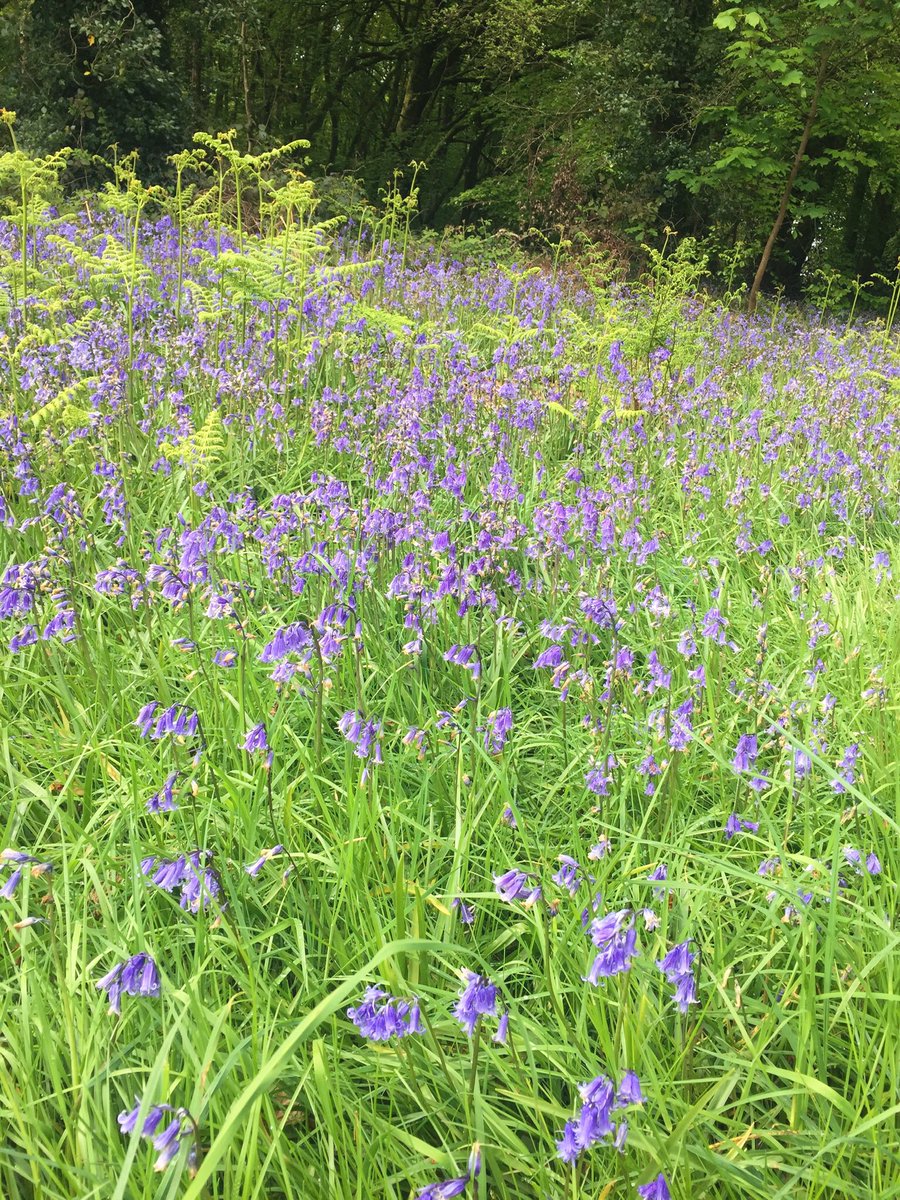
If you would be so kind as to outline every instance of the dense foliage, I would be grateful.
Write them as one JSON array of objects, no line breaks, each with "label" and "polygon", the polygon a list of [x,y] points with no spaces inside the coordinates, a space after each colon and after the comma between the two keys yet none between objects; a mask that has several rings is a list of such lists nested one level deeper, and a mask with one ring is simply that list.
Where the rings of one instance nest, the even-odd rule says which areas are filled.
[{"label": "dense foliage", "polygon": [[13,1200],[211,1198],[603,1200],[865,1200],[900,1196],[898,1140],[898,634],[899,358],[888,324],[813,325],[774,307],[750,319],[686,290],[697,262],[679,247],[632,288],[569,268],[504,267],[409,246],[397,205],[379,225],[337,234],[314,223],[301,180],[261,196],[257,237],[211,209],[209,223],[185,221],[181,194],[164,216],[132,177],[73,212],[37,212],[33,188],[53,186],[53,165],[22,160],[20,218],[0,223],[0,621],[0,930],[0,1192]]},{"label": "dense foliage", "polygon": [[344,195],[360,191],[339,180],[357,180],[369,199],[412,160],[428,164],[420,180],[423,219],[435,225],[465,221],[586,236],[629,258],[644,241],[658,246],[666,226],[704,239],[720,274],[735,269],[750,282],[788,191],[768,270],[769,281],[797,295],[802,289],[848,296],[853,278],[872,282],[874,300],[887,294],[877,275],[892,278],[900,250],[900,128],[896,119],[900,61],[897,0],[773,0],[750,7],[706,0],[409,0],[143,0],[9,0],[0,17],[0,76],[7,105],[20,112],[24,148],[44,154],[68,144],[108,158],[108,146],[140,150],[144,165],[162,174],[167,156],[196,130],[237,129],[239,145],[258,151],[301,137],[310,140],[310,170]]}]

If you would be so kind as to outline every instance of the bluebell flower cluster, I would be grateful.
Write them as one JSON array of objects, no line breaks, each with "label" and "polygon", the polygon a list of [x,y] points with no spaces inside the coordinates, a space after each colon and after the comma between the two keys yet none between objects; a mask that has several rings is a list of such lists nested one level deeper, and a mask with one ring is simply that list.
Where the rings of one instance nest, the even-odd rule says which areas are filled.
[{"label": "bluebell flower cluster", "polygon": [[407,1000],[395,998],[377,987],[370,987],[366,991],[360,1005],[347,1009],[347,1015],[364,1039],[379,1042],[424,1033],[419,1003],[416,997]]},{"label": "bluebell flower cluster", "polygon": [[8,848],[0,852],[0,871],[6,869],[8,873],[0,891],[0,898],[8,900],[12,899],[22,880],[23,876],[27,871],[33,878],[51,874],[53,870],[52,864],[48,862],[42,862],[36,857],[21,851]]},{"label": "bluebell flower cluster", "polygon": [[530,908],[541,899],[542,889],[536,882],[534,877],[526,872],[513,868],[501,874],[494,876],[494,887],[499,897],[507,903],[512,903],[517,900],[521,901],[526,908]]},{"label": "bluebell flower cluster", "polygon": [[657,961],[657,966],[663,973],[670,984],[674,985],[675,990],[673,999],[680,1011],[686,1013],[690,1005],[698,1003],[694,973],[694,965],[697,955],[690,950],[691,943],[689,940],[672,947],[662,959]]},{"label": "bluebell flower cluster", "polygon": [[[197,1163],[196,1125],[188,1110],[181,1108],[174,1108],[167,1104],[150,1106],[140,1128],[140,1136],[150,1141],[158,1154],[153,1168],[157,1171],[163,1171],[173,1162],[183,1147],[187,1147],[186,1165],[191,1175],[195,1174]],[[118,1114],[119,1131],[126,1136],[131,1134],[137,1129],[141,1108],[141,1101],[136,1099],[135,1107]]]},{"label": "bluebell flower cluster", "polygon": [[109,998],[110,1012],[116,1014],[121,1013],[121,998],[123,994],[133,996],[156,997],[160,995],[161,984],[158,969],[153,959],[147,953],[139,953],[116,965],[96,983],[96,987],[106,992]]},{"label": "bluebell flower cluster", "polygon": [[222,890],[218,875],[212,865],[213,853],[208,850],[195,850],[172,859],[158,859],[152,856],[144,859],[141,864],[141,871],[151,884],[170,893],[179,890],[179,907],[196,914],[214,904],[220,910],[225,907],[220,901]]},{"label": "bluebell flower cluster", "polygon": [[621,909],[590,921],[588,932],[592,942],[599,950],[584,980],[597,987],[601,981],[629,971],[637,954],[637,937],[633,912],[629,909]]},{"label": "bluebell flower cluster", "polygon": [[463,1175],[442,1181],[430,1184],[416,1192],[414,1200],[451,1200],[455,1197],[460,1196],[467,1188],[470,1182],[477,1178],[481,1170],[481,1157],[480,1148],[477,1143],[472,1148],[469,1157],[466,1171]]},{"label": "bluebell flower cluster", "polygon": [[464,985],[454,1009],[454,1015],[468,1036],[472,1037],[483,1018],[488,1017],[493,1018],[498,1016],[498,998],[496,985],[488,978],[464,968],[462,975]]},{"label": "bluebell flower cluster", "polygon": [[575,1118],[567,1122],[561,1137],[556,1143],[558,1156],[565,1163],[573,1163],[586,1151],[596,1144],[606,1142],[620,1151],[624,1150],[628,1135],[628,1123],[617,1115],[620,1111],[630,1106],[642,1104],[645,1099],[637,1075],[631,1071],[626,1071],[617,1090],[613,1081],[603,1074],[579,1087],[581,1106]]},{"label": "bluebell flower cluster", "polygon": [[199,730],[199,718],[197,712],[184,705],[176,704],[162,709],[158,701],[151,701],[141,709],[134,723],[140,729],[142,737],[148,737],[153,740],[160,740],[167,736],[186,738],[196,737]]},{"label": "bluebell flower cluster", "polygon": [[383,763],[381,739],[382,727],[381,722],[375,719],[367,719],[359,712],[352,710],[343,714],[338,723],[338,729],[354,748],[354,753],[357,757],[378,764]]}]

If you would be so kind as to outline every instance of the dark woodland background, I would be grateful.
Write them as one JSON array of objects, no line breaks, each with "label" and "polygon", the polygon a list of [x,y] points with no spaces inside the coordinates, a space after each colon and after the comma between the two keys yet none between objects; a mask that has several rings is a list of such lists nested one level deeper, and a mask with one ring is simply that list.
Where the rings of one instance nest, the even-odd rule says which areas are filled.
[{"label": "dark woodland background", "polygon": [[82,151],[70,164],[71,185],[92,186],[97,156],[138,149],[143,179],[163,181],[172,171],[166,156],[188,144],[194,131],[236,129],[238,143],[256,152],[299,137],[310,140],[306,170],[335,206],[374,199],[396,171],[421,161],[418,221],[427,226],[461,225],[540,231],[550,237],[584,237],[627,259],[640,254],[640,243],[659,244],[667,227],[699,239],[716,270],[752,278],[770,241],[766,285],[796,296],[825,278],[850,288],[848,280],[894,275],[900,248],[900,47],[897,4],[886,0],[812,0],[736,6],[699,0],[254,0],[15,0],[0,9],[2,104],[16,111],[18,145],[39,155],[68,144]]}]

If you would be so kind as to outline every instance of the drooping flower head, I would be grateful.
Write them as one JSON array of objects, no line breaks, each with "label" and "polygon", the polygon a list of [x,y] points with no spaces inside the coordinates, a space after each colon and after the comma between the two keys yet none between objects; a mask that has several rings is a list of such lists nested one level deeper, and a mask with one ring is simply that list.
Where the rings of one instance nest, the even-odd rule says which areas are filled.
[{"label": "drooping flower head", "polygon": [[466,1189],[470,1181],[474,1179],[479,1175],[481,1168],[481,1157],[480,1148],[477,1143],[472,1148],[469,1156],[466,1173],[464,1175],[428,1185],[416,1193],[415,1200],[449,1200],[462,1194]]},{"label": "drooping flower head", "polygon": [[274,858],[284,853],[284,846],[278,844],[271,848],[263,850],[260,855],[253,863],[246,865],[244,869],[246,873],[252,877],[256,877],[265,865]]},{"label": "drooping flower head", "polygon": [[671,1195],[664,1175],[660,1173],[657,1178],[644,1185],[638,1186],[637,1191],[639,1197],[643,1200],[671,1200]]},{"label": "drooping flower head", "polygon": [[469,1037],[473,1036],[480,1020],[484,1017],[497,1017],[497,987],[491,980],[463,968],[461,973],[464,981],[463,989],[453,1011],[456,1017]]},{"label": "drooping flower head", "polygon": [[636,954],[636,933],[633,914],[629,908],[609,913],[590,922],[589,933],[593,944],[600,949],[585,980],[597,987],[601,980],[628,971]]},{"label": "drooping flower head", "polygon": [[111,1013],[119,1014],[121,1010],[121,995],[125,994],[133,996],[156,997],[160,996],[160,977],[154,960],[146,953],[138,953],[122,963],[117,964],[95,985],[98,989],[106,991],[109,999]]},{"label": "drooping flower head", "polygon": [[508,903],[512,903],[516,900],[521,900],[526,908],[531,907],[540,899],[542,892],[540,886],[536,884],[533,876],[523,871],[513,868],[504,873],[494,876],[494,882],[495,890],[502,900]]},{"label": "drooping flower head", "polygon": [[[173,1107],[167,1104],[150,1106],[140,1128],[140,1136],[150,1141],[158,1154],[153,1168],[157,1171],[164,1171],[174,1160],[184,1145],[189,1147],[186,1162],[190,1175],[195,1173],[197,1160],[196,1123],[186,1109]],[[141,1101],[136,1099],[135,1108],[119,1113],[118,1122],[121,1132],[125,1137],[137,1129],[141,1108]],[[172,1118],[160,1129],[169,1113]]]},{"label": "drooping flower head", "polygon": [[669,982],[675,986],[674,1001],[681,1012],[686,1013],[690,1005],[698,1003],[693,967],[697,955],[690,950],[691,942],[687,940],[672,947],[662,959],[657,961],[657,966],[664,974]]},{"label": "drooping flower head", "polygon": [[347,1010],[347,1016],[357,1028],[362,1037],[372,1041],[386,1041],[393,1037],[399,1038],[424,1032],[421,1022],[420,1006],[416,997],[406,1000],[396,998],[376,987],[369,987],[360,1004]]}]

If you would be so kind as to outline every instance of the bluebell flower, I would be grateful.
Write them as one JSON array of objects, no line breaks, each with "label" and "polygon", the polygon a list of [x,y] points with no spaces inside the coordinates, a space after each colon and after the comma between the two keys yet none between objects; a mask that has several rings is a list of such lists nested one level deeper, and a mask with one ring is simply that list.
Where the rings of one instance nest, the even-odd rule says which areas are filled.
[{"label": "bluebell flower", "polygon": [[111,1013],[119,1014],[121,1010],[121,995],[156,997],[160,996],[160,977],[154,960],[146,953],[140,953],[121,963],[117,964],[102,978],[97,982],[96,987],[107,992]]},{"label": "bluebell flower", "polygon": [[470,1181],[479,1175],[481,1168],[481,1161],[480,1148],[476,1142],[470,1154],[466,1173],[461,1176],[440,1182],[428,1185],[416,1193],[415,1200],[449,1200],[462,1194],[466,1189]]},{"label": "bluebell flower", "polygon": [[258,752],[265,752],[269,750],[269,746],[267,740],[266,728],[264,723],[259,723],[248,732],[242,745],[243,750],[251,753]]},{"label": "bluebell flower", "polygon": [[34,877],[52,873],[53,869],[52,864],[48,862],[42,862],[36,857],[27,853],[7,848],[0,852],[0,869],[12,867],[12,869],[0,891],[0,898],[9,900],[13,897],[26,871]]},{"label": "bluebell flower", "polygon": [[140,729],[142,738],[148,736],[152,727],[154,715],[159,706],[158,702],[152,700],[141,709],[135,721],[135,725]]},{"label": "bluebell flower", "polygon": [[474,680],[479,679],[481,672],[481,663],[477,653],[477,647],[473,645],[460,645],[454,644],[443,655],[444,660],[452,664],[461,666],[470,671]]},{"label": "bluebell flower", "polygon": [[811,773],[812,769],[812,761],[810,755],[805,751],[801,749],[796,749],[793,758],[793,764],[794,774],[797,779],[803,779]]},{"label": "bluebell flower", "polygon": [[157,813],[177,810],[178,806],[174,799],[174,791],[180,772],[176,770],[168,776],[161,789],[147,800],[146,807],[149,813]]},{"label": "bluebell flower", "polygon": [[875,579],[876,585],[880,584],[883,578],[892,579],[890,563],[890,555],[885,551],[877,551],[874,556],[873,563],[873,570],[875,573]]},{"label": "bluebell flower", "polygon": [[150,857],[141,861],[141,872],[152,884],[170,893],[180,887],[180,908],[196,913],[207,908],[214,901],[218,901],[221,895],[221,887],[216,871],[210,866],[213,856],[210,850],[196,850],[171,860]]},{"label": "bluebell flower", "polygon": [[559,667],[563,661],[564,653],[562,647],[556,645],[552,645],[539,654],[532,665],[534,669],[550,668],[555,669]]},{"label": "bluebell flower", "polygon": [[564,1162],[571,1163],[583,1152],[598,1142],[610,1140],[617,1150],[622,1151],[628,1136],[627,1123],[613,1121],[613,1114],[622,1108],[645,1101],[637,1076],[627,1071],[618,1089],[609,1077],[601,1075],[579,1086],[581,1106],[574,1119],[566,1123],[561,1139],[556,1142],[558,1155]]},{"label": "bluebell flower", "polygon": [[215,651],[213,658],[213,664],[221,668],[230,669],[236,667],[238,656],[238,651],[232,648],[223,648]]},{"label": "bluebell flower", "polygon": [[595,957],[588,975],[583,978],[593,986],[598,986],[601,980],[628,971],[636,954],[636,932],[631,909],[622,909],[592,921],[589,930],[591,939],[601,952]]},{"label": "bluebell flower", "polygon": [[380,738],[382,731],[382,725],[380,721],[373,719],[366,720],[361,713],[351,710],[344,713],[338,723],[338,730],[354,747],[354,755],[365,760],[371,757],[373,762],[379,764],[383,762]]},{"label": "bluebell flower", "polygon": [[508,903],[513,903],[516,899],[521,900],[526,907],[532,907],[541,897],[541,888],[534,883],[534,877],[523,871],[513,868],[500,875],[494,876],[494,883],[495,889],[500,898]]},{"label": "bluebell flower", "polygon": [[643,1200],[671,1200],[670,1192],[664,1175],[661,1172],[656,1179],[644,1185],[638,1186],[637,1191],[639,1197]]},{"label": "bluebell flower", "polygon": [[[861,864],[863,860],[862,852],[854,847],[847,846],[842,849],[842,854],[845,860],[850,864],[856,867],[858,875],[862,871]],[[881,874],[882,869],[881,864],[877,856],[874,852],[869,852],[865,858],[865,868],[868,874],[873,875]]]},{"label": "bluebell flower", "polygon": [[731,840],[737,833],[744,832],[757,832],[759,827],[759,822],[749,820],[741,817],[736,813],[731,813],[727,820],[724,831],[725,840]]},{"label": "bluebell flower", "polygon": [[645,1103],[646,1098],[643,1094],[638,1076],[634,1071],[626,1071],[616,1093],[615,1107],[621,1107]]},{"label": "bluebell flower", "polygon": [[409,1000],[402,1000],[389,995],[377,987],[369,987],[359,1006],[348,1008],[347,1015],[363,1037],[372,1041],[386,1041],[393,1037],[400,1038],[413,1034],[423,1034],[419,1002],[415,997]]},{"label": "bluebell flower", "polygon": [[33,624],[26,624],[22,629],[19,634],[12,637],[9,643],[9,648],[12,653],[17,653],[28,646],[36,644],[38,640],[38,636],[36,628]]},{"label": "bluebell flower", "polygon": [[[186,1164],[191,1175],[195,1174],[197,1161],[196,1124],[187,1110],[164,1104],[149,1107],[139,1135],[150,1140],[158,1154],[153,1168],[157,1171],[165,1170],[176,1157],[184,1144],[189,1146]],[[137,1099],[134,1109],[124,1111],[117,1116],[120,1132],[126,1137],[136,1129],[142,1103]],[[168,1113],[173,1115],[161,1132],[157,1132]]]},{"label": "bluebell flower", "polygon": [[475,919],[474,908],[462,901],[460,897],[455,897],[451,902],[451,909],[457,910],[460,921],[463,925],[469,925],[473,924]]},{"label": "bluebell flower", "polygon": [[285,852],[282,844],[278,844],[270,849],[263,850],[259,858],[244,868],[245,872],[251,876],[256,877],[265,865],[273,858]]},{"label": "bluebell flower", "polygon": [[696,991],[696,985],[693,974],[693,965],[697,956],[690,949],[691,942],[689,940],[672,947],[662,959],[657,961],[657,966],[664,974],[669,982],[675,985],[674,1001],[682,1013],[687,1012],[689,1006],[698,1002]]},{"label": "bluebell flower", "polygon": [[758,755],[758,744],[756,735],[740,735],[732,764],[735,772],[751,771]]},{"label": "bluebell flower", "polygon": [[569,855],[561,854],[557,857],[561,865],[552,878],[555,883],[569,892],[570,896],[574,897],[577,893],[582,882],[581,878],[578,873],[580,869],[579,863]]},{"label": "bluebell flower", "polygon": [[484,1017],[495,1017],[497,1013],[497,987],[491,980],[465,969],[461,973],[465,984],[453,1012],[469,1037],[473,1036],[479,1021]]},{"label": "bluebell flower", "polygon": [[840,794],[845,793],[848,786],[853,786],[856,778],[855,767],[860,755],[860,748],[858,743],[852,743],[845,751],[844,755],[837,768],[840,773],[840,777],[832,780],[831,785],[834,791]]},{"label": "bluebell flower", "polygon": [[590,791],[599,796],[607,796],[609,792],[609,786],[612,781],[616,761],[614,756],[608,755],[605,764],[596,760],[586,774],[585,779],[586,786]]},{"label": "bluebell flower", "polygon": [[501,1015],[499,1020],[497,1029],[492,1038],[492,1042],[503,1045],[506,1044],[508,1035],[509,1015],[509,1011],[507,1008]]},{"label": "bluebell flower", "polygon": [[485,750],[494,755],[500,755],[507,741],[513,725],[513,716],[510,708],[503,708],[491,713],[488,718],[484,734],[484,742]]},{"label": "bluebell flower", "polygon": [[576,1125],[574,1121],[567,1121],[564,1128],[562,1138],[556,1142],[558,1157],[564,1162],[568,1164],[575,1162],[581,1152],[578,1140]]}]

